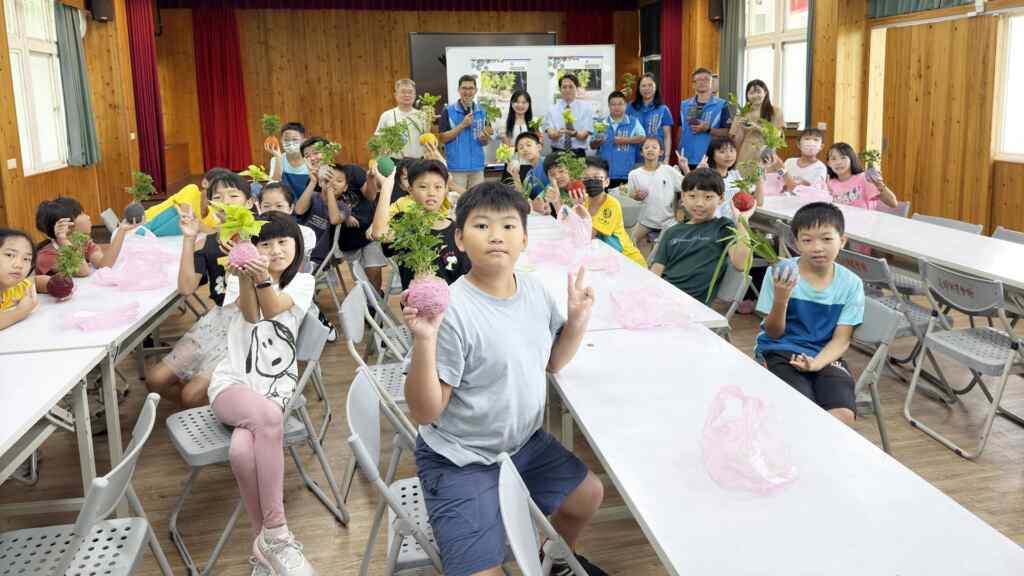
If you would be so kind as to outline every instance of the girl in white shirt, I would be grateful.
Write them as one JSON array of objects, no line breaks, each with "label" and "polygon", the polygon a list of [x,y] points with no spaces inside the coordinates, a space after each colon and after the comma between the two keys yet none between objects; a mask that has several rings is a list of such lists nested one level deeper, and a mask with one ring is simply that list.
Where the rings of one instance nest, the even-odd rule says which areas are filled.
[{"label": "girl in white shirt", "polygon": [[224,304],[237,303],[241,313],[233,318],[228,334],[228,353],[213,372],[208,392],[214,414],[223,424],[234,427],[229,451],[232,470],[238,483],[255,535],[253,546],[256,568],[254,574],[282,574],[311,576],[314,572],[286,524],[283,501],[283,409],[293,394],[298,378],[296,343],[298,330],[313,300],[315,281],[312,275],[300,272],[303,258],[303,238],[298,226],[289,215],[269,211],[257,218],[267,222],[254,240],[260,256],[240,268],[225,265],[229,275]]},{"label": "girl in white shirt", "polygon": [[674,200],[676,194],[681,188],[683,178],[680,172],[660,161],[662,153],[660,139],[656,136],[647,136],[641,146],[641,155],[645,164],[630,171],[627,179],[632,198],[644,204],[637,226],[633,229],[633,241],[646,259],[648,257],[661,231],[676,224]]}]

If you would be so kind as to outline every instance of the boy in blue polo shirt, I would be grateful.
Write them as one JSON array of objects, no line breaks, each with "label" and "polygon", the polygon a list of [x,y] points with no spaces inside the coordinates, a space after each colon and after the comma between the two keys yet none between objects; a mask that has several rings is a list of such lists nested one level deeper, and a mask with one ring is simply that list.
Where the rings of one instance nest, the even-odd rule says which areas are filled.
[{"label": "boy in blue polo shirt", "polygon": [[[406,399],[412,416],[420,425],[415,456],[422,493],[447,576],[502,576],[507,540],[499,509],[497,457],[508,452],[540,510],[549,515],[555,528],[572,547],[604,498],[602,484],[578,458],[542,429],[547,384],[545,372],[557,372],[571,361],[582,340],[594,303],[594,291],[583,283],[583,269],[568,281],[567,314],[564,318],[553,298],[534,276],[515,273],[515,262],[526,245],[526,223],[529,207],[523,195],[500,183],[484,183],[461,196],[456,209],[455,241],[473,263],[470,271],[451,285],[450,305],[443,314],[421,319],[409,305],[402,312],[415,342],[405,385]],[[577,556],[589,575],[600,576],[606,573]],[[554,557],[553,574],[568,574],[567,567]]]},{"label": "boy in blue polo shirt", "polygon": [[864,290],[860,277],[834,261],[846,241],[843,213],[831,203],[815,202],[801,207],[792,219],[791,226],[801,252],[801,257],[778,263],[766,272],[756,310],[766,316],[756,343],[755,354],[763,358],[767,368],[798,391],[845,423],[852,425],[855,415],[854,380],[842,356],[849,346],[854,328],[864,320]]},{"label": "boy in blue polo shirt", "polygon": [[629,173],[636,164],[636,150],[639,144],[643,142],[646,134],[638,120],[626,113],[627,104],[625,95],[619,91],[613,91],[608,98],[610,114],[605,132],[595,132],[590,145],[609,165],[608,175],[610,182],[609,187],[615,188],[627,182]]},{"label": "boy in blue polo shirt", "polygon": [[697,68],[692,75],[694,87],[696,93],[694,97],[680,102],[680,139],[678,151],[680,162],[686,162],[691,170],[701,163],[713,136],[728,136],[730,119],[727,101],[714,95],[711,72],[705,68]]},{"label": "boy in blue polo shirt", "polygon": [[457,188],[466,191],[484,181],[484,168],[485,162],[484,149],[493,135],[493,129],[486,125],[485,111],[474,102],[477,90],[476,76],[470,75],[462,75],[458,82],[459,100],[445,108],[439,118],[440,141],[444,143],[448,169]]}]

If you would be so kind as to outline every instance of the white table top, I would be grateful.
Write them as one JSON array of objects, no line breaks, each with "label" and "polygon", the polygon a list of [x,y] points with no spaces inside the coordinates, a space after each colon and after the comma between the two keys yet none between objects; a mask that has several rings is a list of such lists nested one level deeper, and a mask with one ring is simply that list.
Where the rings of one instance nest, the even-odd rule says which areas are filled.
[{"label": "white table top", "polygon": [[[587,333],[575,358],[556,378],[556,387],[667,568],[678,574],[751,575],[888,574],[971,575],[1024,574],[1024,550],[755,363],[752,359],[703,327],[694,325],[689,328],[632,332],[610,331]],[[800,476],[782,493],[766,497],[721,489],[709,476],[701,459],[700,437],[710,404],[720,387],[736,383],[747,393],[765,399],[773,409]],[[639,357],[622,350],[644,350],[642,363],[622,360]],[[956,550],[943,553],[943,543],[955,543]]]},{"label": "white table top", "polygon": [[[917,258],[921,258],[971,274],[1000,281],[1009,286],[1024,290],[1024,245],[980,235],[976,235],[882,212],[866,210],[850,206],[838,205],[844,214],[847,235],[851,238],[886,251]],[[809,200],[798,197],[779,196],[766,198],[764,207],[758,207],[758,212],[770,217],[788,220]]]},{"label": "white table top", "polygon": [[0,379],[0,454],[4,453],[35,424],[96,365],[108,354],[104,348],[95,347],[72,350],[5,355],[0,362],[3,367]]},{"label": "white table top", "polygon": [[[40,305],[27,319],[0,332],[0,354],[9,354],[97,347],[105,347],[126,337],[145,324],[151,315],[155,313],[177,297],[177,281],[182,237],[166,237],[160,239],[162,246],[176,255],[166,266],[168,285],[157,289],[137,292],[121,291],[118,287],[96,286],[94,276],[75,279],[75,289],[71,298],[62,303],[47,295],[39,294]],[[128,324],[104,330],[88,331],[65,328],[66,315],[82,310],[101,311],[113,309],[134,302],[139,303],[139,316]]]},{"label": "white table top", "polygon": [[[618,264],[618,271],[588,269],[585,274],[585,283],[595,289],[596,297],[593,313],[587,331],[623,329],[622,325],[615,317],[611,295],[614,291],[649,288],[652,294],[669,300],[676,304],[689,315],[691,321],[713,328],[727,327],[728,323],[722,315],[624,256],[605,243],[595,239],[590,247],[601,260],[614,259]],[[516,267],[539,277],[560,307],[564,315],[566,311],[567,274],[563,269],[545,264],[536,266],[530,261],[529,248],[521,257]],[[548,217],[539,218],[531,216],[528,226],[530,244],[559,238],[562,233],[552,218]]]}]

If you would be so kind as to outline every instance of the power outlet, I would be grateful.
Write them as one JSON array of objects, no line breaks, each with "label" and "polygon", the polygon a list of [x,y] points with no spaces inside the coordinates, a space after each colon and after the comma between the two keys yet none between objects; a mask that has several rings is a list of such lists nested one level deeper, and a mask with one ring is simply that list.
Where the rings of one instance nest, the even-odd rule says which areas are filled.
[{"label": "power outlet", "polygon": [[6,161],[6,166],[8,170],[13,170],[17,169],[17,161],[15,158],[11,158]]}]

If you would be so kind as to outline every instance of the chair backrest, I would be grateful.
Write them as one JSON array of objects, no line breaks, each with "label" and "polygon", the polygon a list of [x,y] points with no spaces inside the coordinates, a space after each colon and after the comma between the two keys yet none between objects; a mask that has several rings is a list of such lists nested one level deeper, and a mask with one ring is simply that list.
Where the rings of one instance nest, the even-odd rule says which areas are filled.
[{"label": "chair backrest", "polygon": [[912,219],[931,224],[961,231],[972,234],[980,234],[983,228],[981,224],[973,224],[953,219],[916,213],[912,217]]},{"label": "chair backrest", "polygon": [[836,261],[856,274],[866,283],[873,284],[882,284],[889,288],[892,283],[892,273],[886,260],[882,258],[877,258],[846,249],[842,249],[839,254]]},{"label": "chair backrest", "polygon": [[1004,292],[1002,283],[998,281],[983,279],[967,275],[936,264],[921,260],[919,264],[920,275],[925,283],[930,297],[941,305],[950,307],[970,316],[983,316],[998,312],[1001,316],[1004,303]]},{"label": "chair backrest", "polygon": [[628,230],[634,227],[638,221],[644,205],[634,202],[630,204],[622,203],[623,227]]},{"label": "chair backrest", "polygon": [[1000,226],[998,226],[995,230],[992,235],[993,238],[999,239],[1020,244],[1024,244],[1024,232],[1021,232]]},{"label": "chair backrest", "polygon": [[502,454],[499,458],[500,464],[498,493],[501,517],[510,546],[521,571],[524,576],[544,576],[538,552],[540,547],[530,505],[531,497],[514,464],[508,454]]},{"label": "chair backrest", "polygon": [[878,345],[890,343],[904,317],[902,313],[871,298],[866,298],[863,319],[862,323],[854,331],[853,338],[859,342],[871,345]]},{"label": "chair backrest", "polygon": [[363,370],[357,370],[356,375],[349,389],[346,407],[346,416],[351,436],[357,437],[362,444],[365,451],[364,458],[366,462],[360,461],[360,467],[366,470],[370,468],[378,471],[381,445],[380,424],[380,403],[377,393],[368,377]]},{"label": "chair backrest", "polygon": [[367,306],[366,295],[363,289],[354,289],[349,291],[342,303],[340,314],[341,318],[341,326],[344,337],[353,344],[358,344],[362,342],[365,332],[365,319],[364,315]]},{"label": "chair backrest", "polygon": [[729,307],[725,314],[726,322],[730,321],[739,303],[743,300],[749,285],[750,277],[741,270],[737,270],[728,259],[723,264],[723,272],[719,284],[716,298],[722,301],[730,303]]},{"label": "chair backrest", "polygon": [[898,202],[895,208],[887,206],[883,203],[879,204],[876,209],[877,211],[899,216],[904,218],[908,217],[911,205],[910,201],[904,201],[902,202]]},{"label": "chair backrest", "polygon": [[780,219],[776,219],[774,222],[774,227],[779,238],[780,244],[784,245],[791,255],[795,256],[800,254],[795,235],[793,233],[791,226],[786,222]]},{"label": "chair backrest", "polygon": [[74,532],[75,543],[69,544],[54,574],[64,574],[72,562],[81,542],[90,533],[92,526],[109,516],[121,501],[129,487],[141,452],[152,432],[156,416],[156,408],[161,398],[155,393],[150,393],[143,402],[142,410],[133,430],[132,439],[120,463],[104,476],[93,480],[76,520]]},{"label": "chair backrest", "polygon": [[329,337],[330,330],[319,319],[319,308],[313,303],[308,309],[299,330],[296,340],[296,360],[304,362],[318,361]]},{"label": "chair backrest", "polygon": [[328,255],[312,273],[319,279],[324,272],[329,271],[329,267],[335,262],[336,253],[338,249],[340,236],[343,226],[342,224],[338,224],[333,227],[332,236],[332,249]]},{"label": "chair backrest", "polygon": [[111,209],[109,208],[100,213],[100,218],[107,230],[113,235],[119,226],[120,222],[116,213]]}]

